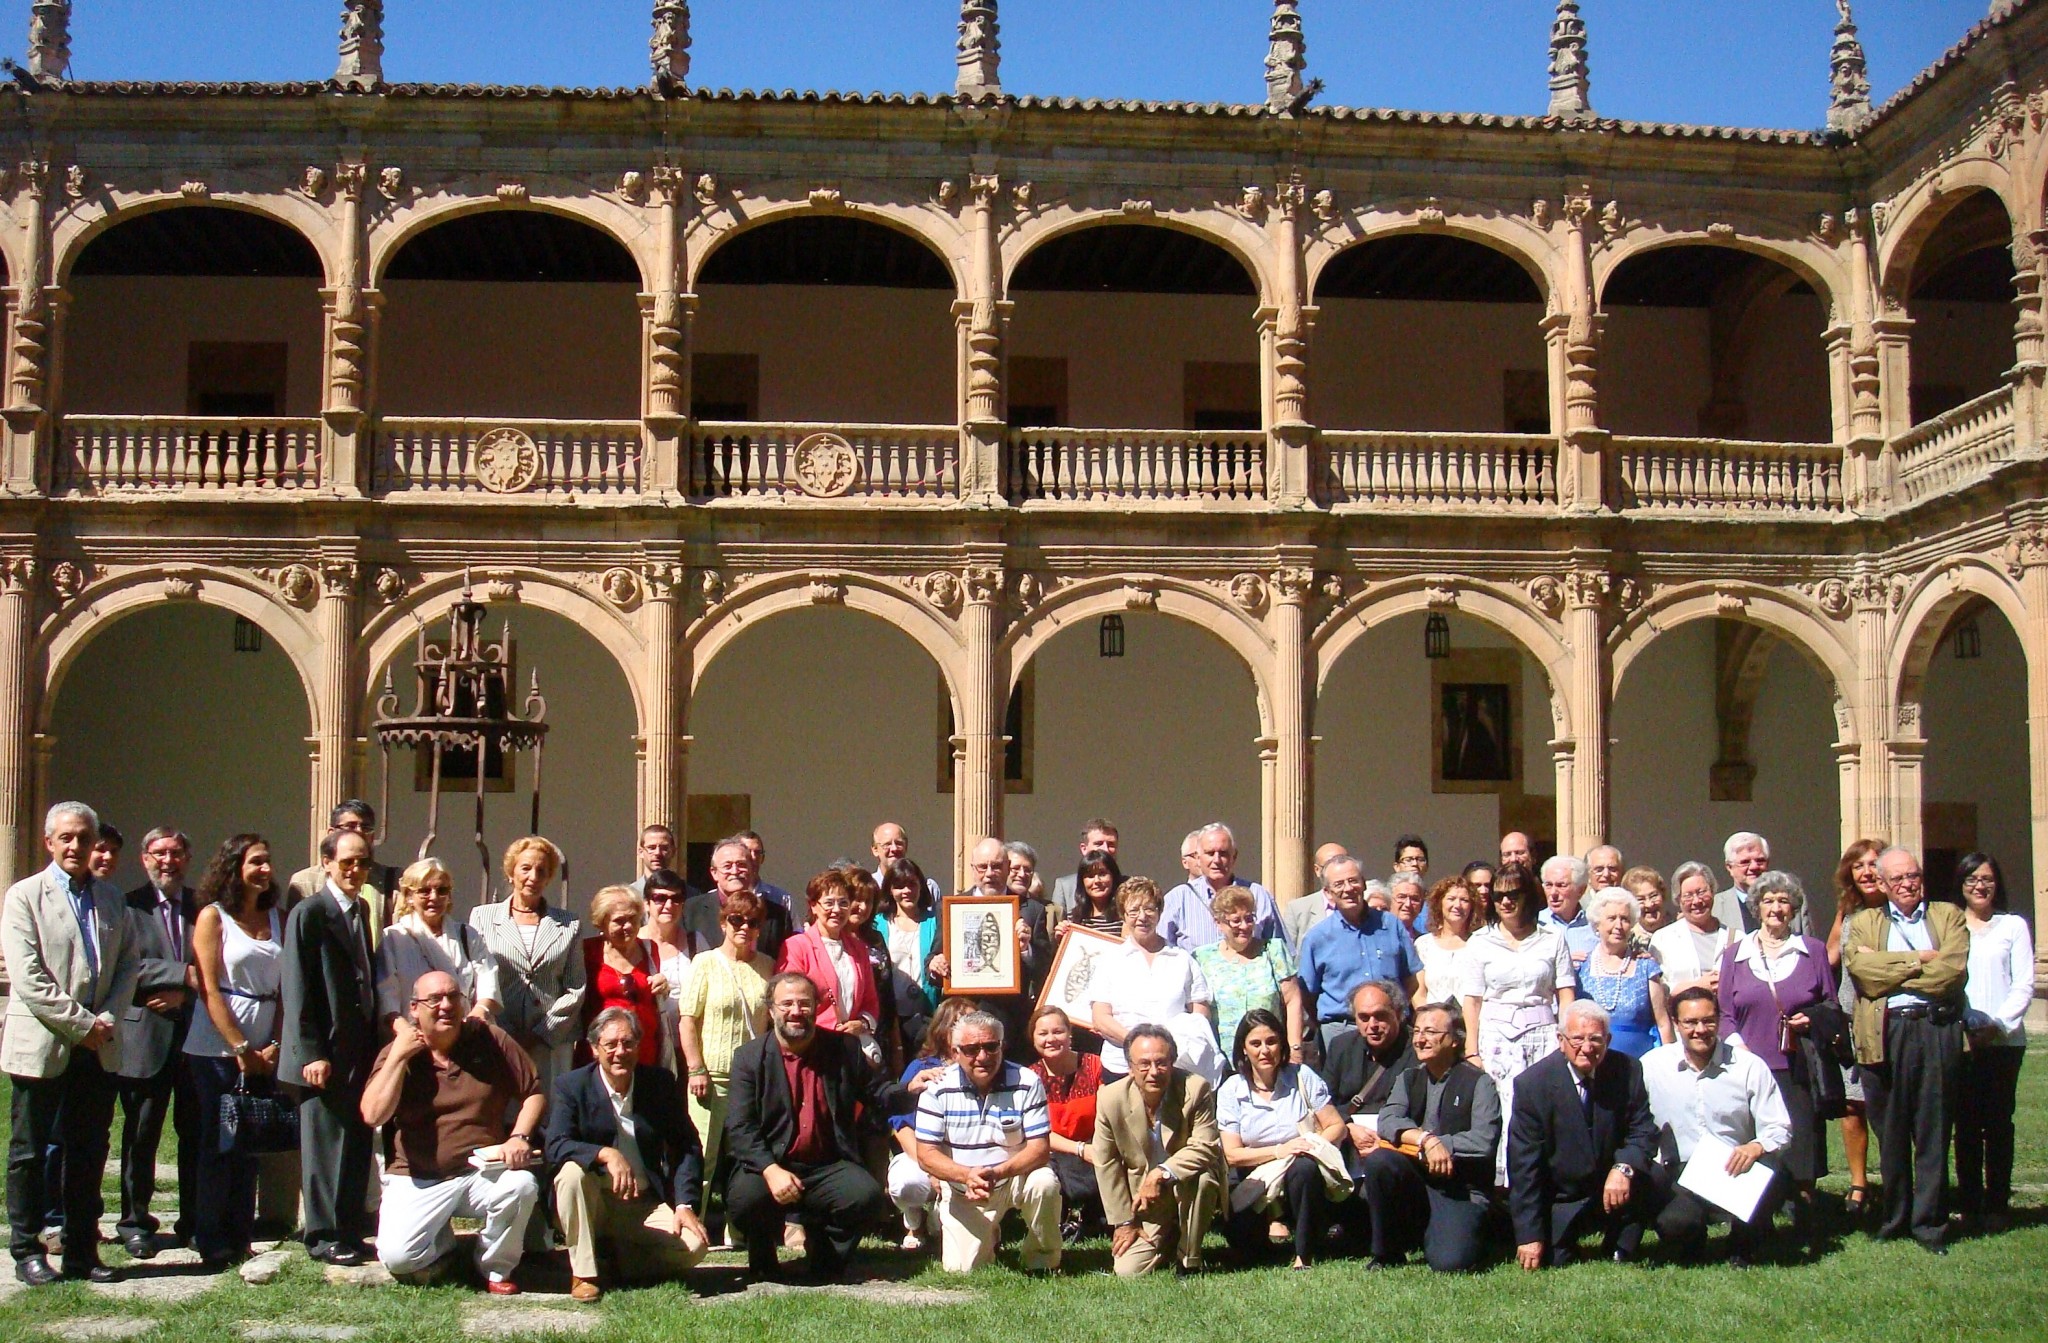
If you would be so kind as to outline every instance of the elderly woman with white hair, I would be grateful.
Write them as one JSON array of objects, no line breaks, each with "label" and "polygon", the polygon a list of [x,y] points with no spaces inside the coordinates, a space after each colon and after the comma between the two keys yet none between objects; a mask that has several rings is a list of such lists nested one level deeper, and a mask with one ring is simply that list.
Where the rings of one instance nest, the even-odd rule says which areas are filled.
[{"label": "elderly woman with white hair", "polygon": [[1656,931],[1650,939],[1651,950],[1662,966],[1667,989],[1674,994],[1695,985],[1717,990],[1721,954],[1741,933],[1720,920],[1716,912],[1716,893],[1711,869],[1697,861],[1680,864],[1670,879],[1676,895],[1679,917]]},{"label": "elderly woman with white hair", "polygon": [[1580,996],[1599,1003],[1610,1015],[1611,1049],[1638,1058],[1674,1038],[1663,968],[1635,936],[1641,910],[1636,898],[1622,887],[1610,886],[1597,891],[1586,901],[1586,913],[1598,940],[1577,969],[1577,988]]}]

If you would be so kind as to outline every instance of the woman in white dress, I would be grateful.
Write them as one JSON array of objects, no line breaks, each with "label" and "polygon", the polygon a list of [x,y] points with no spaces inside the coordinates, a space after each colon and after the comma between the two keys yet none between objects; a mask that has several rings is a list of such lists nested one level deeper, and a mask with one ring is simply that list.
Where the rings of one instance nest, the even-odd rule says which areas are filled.
[{"label": "woman in white dress", "polygon": [[1654,932],[1650,940],[1651,951],[1661,966],[1668,992],[1673,994],[1697,985],[1718,993],[1721,952],[1740,937],[1740,930],[1720,923],[1714,915],[1715,889],[1710,870],[1700,862],[1688,862],[1674,870],[1672,883],[1676,889],[1679,918]]},{"label": "woman in white dress", "polygon": [[1429,932],[1415,940],[1416,949],[1423,966],[1415,996],[1415,1003],[1448,1002],[1456,1004],[1462,994],[1463,972],[1470,937],[1480,926],[1479,901],[1462,875],[1439,880],[1427,898]]},{"label": "woman in white dress", "polygon": [[[1574,969],[1569,949],[1560,933],[1537,925],[1537,909],[1543,902],[1533,872],[1512,862],[1498,868],[1493,891],[1496,922],[1469,937],[1463,969],[1462,1010],[1469,1038],[1479,1042],[1475,1059],[1497,1082],[1503,1113],[1512,1114],[1514,1081],[1522,1071],[1556,1048],[1559,1012],[1576,998]],[[1497,1174],[1505,1182],[1506,1142],[1497,1156]]]},{"label": "woman in white dress", "polygon": [[451,974],[472,1004],[469,1015],[489,1022],[500,1006],[496,961],[480,934],[466,923],[449,923],[453,886],[452,871],[438,859],[430,857],[414,862],[401,873],[393,907],[396,922],[383,934],[378,951],[378,1001],[380,1018],[388,1023],[393,1017],[408,1015],[413,984],[424,974],[436,971]]},{"label": "woman in white dress", "polygon": [[1126,879],[1116,896],[1126,931],[1122,945],[1096,962],[1090,1026],[1103,1039],[1102,1064],[1106,1083],[1126,1075],[1129,1066],[1122,1045],[1130,1030],[1143,1023],[1157,1024],[1171,1032],[1179,1045],[1179,1065],[1202,1073],[1213,1085],[1221,1083],[1224,1067],[1212,1026],[1212,993],[1203,973],[1190,953],[1168,945],[1157,930],[1165,902],[1156,884],[1146,877]]}]

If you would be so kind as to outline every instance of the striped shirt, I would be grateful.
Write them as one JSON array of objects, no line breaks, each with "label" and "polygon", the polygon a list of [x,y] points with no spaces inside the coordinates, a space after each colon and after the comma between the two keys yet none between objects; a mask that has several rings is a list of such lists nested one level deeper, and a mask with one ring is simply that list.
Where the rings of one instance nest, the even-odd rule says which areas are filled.
[{"label": "striped shirt", "polygon": [[1035,1074],[1007,1061],[987,1093],[979,1092],[957,1064],[948,1067],[938,1082],[920,1095],[915,1120],[915,1134],[920,1143],[946,1146],[955,1162],[974,1169],[998,1165],[1030,1140],[1048,1137],[1050,1129],[1049,1111],[1042,1083]]}]

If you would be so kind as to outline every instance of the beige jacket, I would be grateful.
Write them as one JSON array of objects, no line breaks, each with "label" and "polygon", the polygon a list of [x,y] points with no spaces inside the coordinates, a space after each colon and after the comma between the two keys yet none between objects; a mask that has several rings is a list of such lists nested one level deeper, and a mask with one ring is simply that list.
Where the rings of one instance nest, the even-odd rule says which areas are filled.
[{"label": "beige jacket", "polygon": [[[1088,1151],[1110,1226],[1119,1226],[1134,1220],[1137,1191],[1154,1164],[1150,1158],[1150,1135],[1143,1101],[1130,1077],[1104,1087],[1098,1095],[1096,1126]],[[1191,1186],[1206,1175],[1221,1184],[1226,1174],[1216,1115],[1216,1091],[1201,1077],[1176,1068],[1161,1104],[1166,1158],[1162,1163],[1178,1182]]]},{"label": "beige jacket", "polygon": [[1919,953],[1889,951],[1890,904],[1862,910],[1852,916],[1842,939],[1842,968],[1857,990],[1852,1015],[1852,1031],[1858,1064],[1883,1063],[1885,998],[1905,990],[1936,1001],[1953,1000],[1960,1009],[1967,975],[1970,942],[1963,910],[1953,905],[1930,901],[1925,906],[1929,937],[1939,955],[1933,961],[1921,962]]},{"label": "beige jacket", "polygon": [[[97,974],[93,971],[64,875],[53,865],[11,886],[0,909],[0,945],[11,987],[0,1035],[0,1070],[18,1077],[49,1078],[61,1075],[69,1065],[72,1050],[101,1016],[118,1024],[133,1000],[141,966],[124,895],[109,882],[94,880],[92,894],[98,946]],[[98,1051],[100,1064],[111,1074],[120,1066],[120,1033],[117,1029]]]}]

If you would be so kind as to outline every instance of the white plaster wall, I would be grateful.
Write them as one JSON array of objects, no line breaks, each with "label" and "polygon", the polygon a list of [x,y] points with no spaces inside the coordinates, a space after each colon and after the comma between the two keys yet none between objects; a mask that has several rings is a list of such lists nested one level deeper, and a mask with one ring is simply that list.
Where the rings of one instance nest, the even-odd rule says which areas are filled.
[{"label": "white plaster wall", "polygon": [[1751,803],[1709,801],[1709,769],[1718,754],[1714,706],[1715,646],[1713,621],[1697,619],[1660,635],[1630,666],[1611,709],[1612,756],[1610,761],[1612,838],[1630,863],[1646,862],[1667,874],[1685,860],[1705,861],[1726,885],[1720,854],[1727,834],[1753,829],[1770,839],[1774,864],[1803,878],[1816,916],[1832,917],[1831,877],[1840,851],[1838,775],[1831,745],[1835,735],[1831,688],[1799,651],[1782,642],[1771,652],[1750,732],[1750,759],[1758,766]]},{"label": "white plaster wall", "polygon": [[702,285],[692,347],[702,353],[753,354],[759,358],[760,417],[765,420],[948,424],[956,422],[956,343],[951,292],[865,287],[713,285]]},{"label": "white plaster wall", "polygon": [[1504,432],[1503,370],[1546,370],[1548,357],[1539,327],[1542,305],[1363,300],[1339,298],[1322,301],[1316,321],[1310,360],[1311,419],[1323,428]]},{"label": "white plaster wall", "polygon": [[640,415],[641,322],[635,286],[629,284],[476,282],[396,280],[385,282],[377,367],[376,407],[385,414],[431,416],[501,416],[510,418],[633,419]]},{"label": "white plaster wall", "polygon": [[1008,353],[1014,357],[1064,357],[1067,361],[1069,419],[1077,426],[1135,428],[1185,428],[1184,366],[1188,361],[1256,363],[1261,355],[1254,317],[1258,303],[1250,296],[1178,295],[1020,291],[1015,294]]},{"label": "white plaster wall", "polygon": [[[1363,860],[1369,877],[1390,871],[1394,839],[1404,833],[1420,833],[1430,846],[1432,875],[1447,875],[1474,859],[1494,859],[1502,829],[1496,794],[1434,794],[1432,790],[1431,667],[1423,652],[1425,616],[1417,612],[1385,623],[1354,644],[1331,670],[1316,708],[1315,843],[1340,842]],[[1540,664],[1525,652],[1521,658],[1522,694],[1516,728],[1523,754],[1524,791],[1554,801],[1555,775],[1548,741],[1552,732],[1548,680]],[[1512,638],[1480,620],[1450,613],[1452,648],[1517,648]]]},{"label": "white plaster wall", "polygon": [[2033,887],[2032,841],[2029,817],[2025,666],[2023,652],[2011,626],[1996,610],[1984,609],[1977,615],[1982,657],[1961,662],[1952,655],[1953,641],[1947,639],[1934,653],[1925,683],[1922,726],[1928,742],[1922,781],[1925,802],[1974,802],[1977,806],[1979,847],[1999,859],[2015,911],[2026,912]]},{"label": "white plaster wall", "polygon": [[144,880],[139,860],[142,834],[160,824],[184,829],[194,840],[193,882],[219,844],[232,833],[253,829],[270,840],[286,876],[303,861],[310,778],[306,741],[310,721],[301,681],[286,655],[269,641],[259,654],[239,654],[233,651],[234,615],[220,608],[190,602],[155,606],[119,619],[86,646],[61,684],[52,715],[57,747],[51,762],[50,801],[73,798],[85,801],[126,835],[127,845],[116,879],[126,890]]},{"label": "white plaster wall", "polygon": [[188,346],[193,342],[280,342],[288,344],[285,415],[317,415],[321,405],[323,320],[317,282],[308,278],[258,278],[80,276],[72,281],[73,303],[65,319],[63,377],[65,408],[80,414],[186,414]]}]

